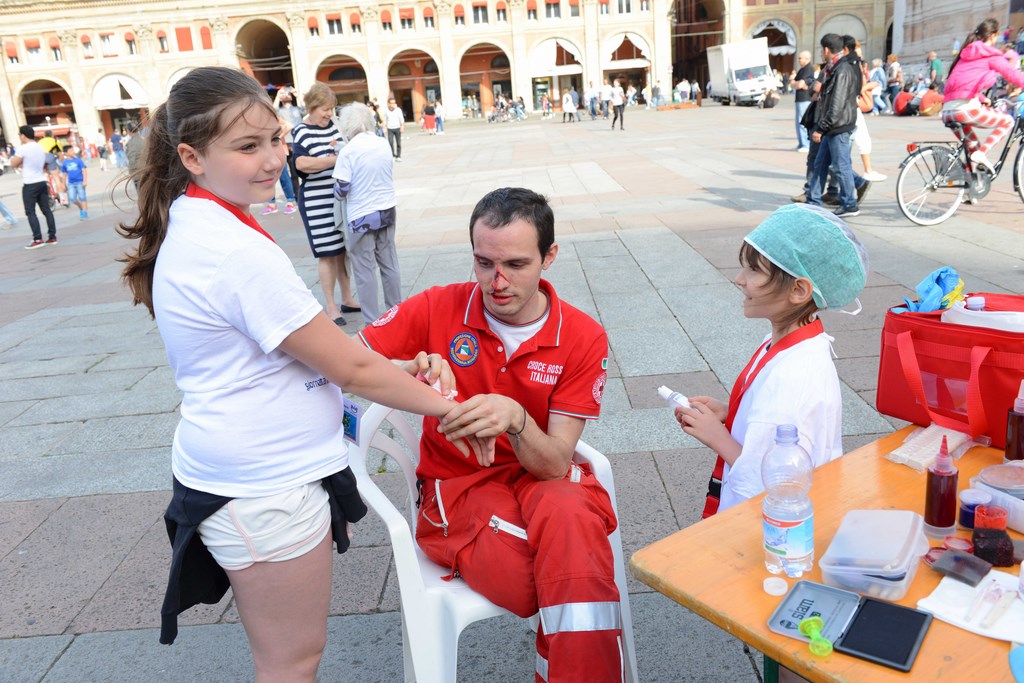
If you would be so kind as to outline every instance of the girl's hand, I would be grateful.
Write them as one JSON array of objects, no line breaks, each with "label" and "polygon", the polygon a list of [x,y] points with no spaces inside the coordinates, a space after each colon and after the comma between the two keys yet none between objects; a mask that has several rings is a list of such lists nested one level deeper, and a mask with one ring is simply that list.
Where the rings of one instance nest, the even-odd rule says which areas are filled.
[{"label": "girl's hand", "polygon": [[675,409],[675,415],[684,432],[692,436],[719,453],[729,442],[734,442],[731,435],[709,406],[703,403],[695,403],[691,401],[691,409],[679,408]]},{"label": "girl's hand", "polygon": [[709,408],[714,415],[724,424],[727,416],[728,405],[719,400],[709,396],[700,395],[698,396],[689,397],[690,405],[698,404],[702,404]]}]

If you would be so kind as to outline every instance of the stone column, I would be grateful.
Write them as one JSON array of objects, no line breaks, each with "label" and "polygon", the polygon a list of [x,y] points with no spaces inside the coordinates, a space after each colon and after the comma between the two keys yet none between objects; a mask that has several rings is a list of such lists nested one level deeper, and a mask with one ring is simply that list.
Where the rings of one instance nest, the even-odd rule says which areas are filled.
[{"label": "stone column", "polygon": [[601,53],[601,38],[599,25],[600,7],[599,0],[582,0],[582,8],[584,27],[583,61],[585,82],[592,80],[599,89],[604,80],[603,67],[603,59]]},{"label": "stone column", "polygon": [[385,105],[387,99],[390,95],[390,86],[387,74],[388,65],[382,63],[380,36],[379,12],[376,6],[360,6],[363,35],[366,41],[366,51],[368,68],[367,77],[368,89],[370,98],[377,97],[380,104]]},{"label": "stone column", "polygon": [[18,129],[22,121],[20,106],[14,100],[13,94],[8,79],[6,68],[6,59],[1,59],[0,64],[0,119],[2,123],[5,139],[17,146],[19,144]]},{"label": "stone column", "polygon": [[461,118],[462,109],[460,62],[456,56],[453,40],[453,8],[448,0],[437,0],[435,4],[435,19],[440,41],[440,62],[438,66],[440,85],[446,118],[453,119]]},{"label": "stone column", "polygon": [[306,92],[315,78],[315,66],[310,63],[310,55],[308,45],[307,19],[304,13],[298,12],[289,12],[286,16],[290,30],[289,45],[291,63],[292,67],[293,85],[299,93]]},{"label": "stone column", "polygon": [[656,83],[661,82],[661,94],[670,93],[667,99],[671,99],[672,83],[672,28],[676,23],[675,4],[670,0],[652,0],[653,39],[649,85],[652,89]]},{"label": "stone column", "polygon": [[91,88],[86,82],[78,52],[79,44],[77,33],[72,30],[62,30],[57,33],[61,43],[62,54],[67,67],[70,90],[68,94],[72,101],[74,119],[80,135],[87,135],[89,140],[100,126],[100,118],[96,109],[92,107],[87,107],[86,103],[92,102]]},{"label": "stone column", "polygon": [[157,63],[156,57],[159,51],[154,44],[155,35],[150,24],[138,24],[133,27],[136,38],[136,44],[141,58],[145,65],[136,72],[145,75],[145,79],[142,83],[146,89],[148,98],[147,105],[150,112],[160,103],[164,101],[168,92],[167,82],[160,79],[170,77],[169,73],[162,72]]},{"label": "stone column", "polygon": [[797,42],[798,51],[806,50],[810,52],[812,56],[812,63],[816,63],[820,62],[821,56],[819,42],[821,36],[817,35],[817,25],[816,8],[815,3],[805,3],[803,4],[802,21],[800,28],[800,35]]},{"label": "stone column", "polygon": [[217,55],[217,63],[221,66],[235,68],[239,68],[240,64],[236,53],[236,49],[230,34],[228,22],[223,16],[219,16],[209,19],[214,49]]},{"label": "stone column", "polygon": [[521,96],[526,104],[527,109],[532,110],[533,106],[532,83],[532,75],[530,71],[530,59],[526,42],[526,17],[525,2],[521,0],[509,0],[510,21],[512,37],[512,54],[508,56],[510,60],[511,71],[512,93],[513,98]]},{"label": "stone column", "polygon": [[[744,5],[743,0],[725,0],[724,5],[723,19],[724,27],[724,43],[728,43],[738,41],[744,39],[743,32],[743,25]],[[804,2],[805,6],[815,4]]]}]

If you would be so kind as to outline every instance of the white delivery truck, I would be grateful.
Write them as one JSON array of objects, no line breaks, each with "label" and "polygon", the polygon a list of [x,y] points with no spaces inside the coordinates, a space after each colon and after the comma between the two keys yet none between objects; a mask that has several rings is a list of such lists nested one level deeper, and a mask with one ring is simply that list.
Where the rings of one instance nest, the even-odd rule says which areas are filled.
[{"label": "white delivery truck", "polygon": [[767,39],[763,37],[715,46],[707,48],[707,54],[710,77],[711,91],[705,95],[725,104],[743,104],[752,105],[762,98],[767,90],[776,86],[776,80],[770,66]]}]

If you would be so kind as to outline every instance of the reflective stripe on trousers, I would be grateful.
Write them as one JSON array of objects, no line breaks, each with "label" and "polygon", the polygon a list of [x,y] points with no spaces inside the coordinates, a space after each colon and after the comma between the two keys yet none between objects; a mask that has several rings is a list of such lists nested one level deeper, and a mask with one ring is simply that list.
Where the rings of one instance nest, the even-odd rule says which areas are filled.
[{"label": "reflective stripe on trousers", "polygon": [[549,636],[561,633],[621,629],[620,602],[591,602],[569,603],[544,607],[539,610],[544,633]]}]

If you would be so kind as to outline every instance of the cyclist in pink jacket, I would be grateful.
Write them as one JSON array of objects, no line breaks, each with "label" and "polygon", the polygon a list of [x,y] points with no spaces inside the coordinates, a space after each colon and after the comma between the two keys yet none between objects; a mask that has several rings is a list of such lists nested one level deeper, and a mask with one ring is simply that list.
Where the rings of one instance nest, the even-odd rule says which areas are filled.
[{"label": "cyclist in pink jacket", "polygon": [[[994,169],[986,153],[1009,133],[1014,123],[1013,116],[992,109],[983,92],[994,85],[999,74],[1010,83],[1024,87],[1024,74],[1014,66],[1019,63],[1019,56],[1012,50],[1003,51],[994,46],[999,36],[999,23],[990,18],[983,21],[964,41],[964,46],[952,63],[945,87],[942,117],[945,124],[956,122],[962,124],[972,162],[994,173]],[[975,128],[992,129],[985,141],[979,141]]]}]

